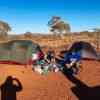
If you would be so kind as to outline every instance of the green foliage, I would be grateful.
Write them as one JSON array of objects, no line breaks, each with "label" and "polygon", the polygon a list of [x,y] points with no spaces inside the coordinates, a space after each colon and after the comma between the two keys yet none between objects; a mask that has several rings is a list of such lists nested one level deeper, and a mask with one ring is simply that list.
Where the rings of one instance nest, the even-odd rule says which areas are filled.
[{"label": "green foliage", "polygon": [[1,21],[0,22],[0,30],[6,32],[11,31],[11,28],[8,23]]},{"label": "green foliage", "polygon": [[25,32],[27,33],[24,33],[25,38],[32,38],[33,36],[34,35],[30,32]]},{"label": "green foliage", "polygon": [[8,34],[7,33],[12,30],[11,29],[11,28],[8,23],[1,21],[0,22],[0,37],[4,39],[5,38],[6,38]]},{"label": "green foliage", "polygon": [[70,26],[67,22],[66,24],[63,20],[60,19],[62,18],[55,16],[57,17],[53,16],[52,19],[48,22],[49,28],[50,26],[50,31],[56,33],[62,34],[63,33],[69,33],[71,30]]}]

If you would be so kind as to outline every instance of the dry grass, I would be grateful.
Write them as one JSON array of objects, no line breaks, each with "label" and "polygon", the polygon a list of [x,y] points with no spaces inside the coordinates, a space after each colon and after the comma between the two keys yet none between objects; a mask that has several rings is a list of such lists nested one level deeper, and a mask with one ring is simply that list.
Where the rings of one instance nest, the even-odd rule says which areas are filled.
[{"label": "dry grass", "polygon": [[87,32],[87,33],[82,32],[82,33],[69,34],[65,35],[62,37],[55,35],[50,34],[48,35],[34,34],[28,33],[30,34],[15,35],[10,35],[7,37],[4,38],[6,39],[0,38],[0,42],[8,41],[13,40],[19,40],[17,39],[24,40],[32,40],[32,41],[37,43],[42,47],[52,48],[57,49],[55,48],[59,49],[57,48],[62,48],[62,49],[68,46],[69,45],[70,45],[74,42],[79,41],[83,41],[91,43],[96,49],[97,47],[97,33],[91,33]]}]

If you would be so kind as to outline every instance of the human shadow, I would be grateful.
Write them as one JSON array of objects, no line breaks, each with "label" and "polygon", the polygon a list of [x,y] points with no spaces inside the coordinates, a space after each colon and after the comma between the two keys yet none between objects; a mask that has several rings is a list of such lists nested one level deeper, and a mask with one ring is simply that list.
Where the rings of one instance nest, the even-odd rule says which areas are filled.
[{"label": "human shadow", "polygon": [[76,85],[73,87],[71,87],[72,92],[76,95],[79,100],[100,100],[100,86],[92,87],[87,86],[86,84],[77,78],[72,74],[72,71],[66,68],[65,68],[63,72],[63,73],[66,77],[68,79],[74,84]]},{"label": "human shadow", "polygon": [[0,86],[1,92],[1,100],[17,100],[16,96],[16,92],[18,92],[22,90],[22,86],[20,82],[17,78],[13,78],[12,76],[8,76],[5,82]]}]

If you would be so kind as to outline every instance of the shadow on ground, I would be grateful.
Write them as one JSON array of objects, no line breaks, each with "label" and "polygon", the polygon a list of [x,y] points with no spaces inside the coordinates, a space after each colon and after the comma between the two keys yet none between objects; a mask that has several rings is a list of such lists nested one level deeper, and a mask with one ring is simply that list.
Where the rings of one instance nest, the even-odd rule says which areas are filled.
[{"label": "shadow on ground", "polygon": [[70,80],[68,81],[71,81],[74,85],[75,83],[75,86],[71,88],[71,91],[76,95],[79,100],[100,100],[100,86],[92,87],[87,86],[85,83],[78,79],[73,75],[72,76],[72,71],[67,69],[66,67],[63,72],[63,73],[66,77],[66,78]]},{"label": "shadow on ground", "polygon": [[12,78],[12,76],[8,76],[4,83],[0,86],[1,94],[1,99],[0,100],[17,100],[16,95],[17,97],[16,93],[22,90],[22,86],[20,82],[17,78]]}]

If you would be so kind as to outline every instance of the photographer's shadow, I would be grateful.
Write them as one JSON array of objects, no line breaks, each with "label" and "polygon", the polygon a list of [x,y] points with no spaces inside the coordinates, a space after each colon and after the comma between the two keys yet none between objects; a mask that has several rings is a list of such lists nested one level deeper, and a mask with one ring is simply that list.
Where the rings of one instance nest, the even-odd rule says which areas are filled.
[{"label": "photographer's shadow", "polygon": [[8,76],[5,82],[0,86],[1,92],[1,100],[16,100],[17,99],[16,96],[16,92],[18,92],[22,90],[22,86],[20,82],[17,78],[13,78],[10,76]]}]

